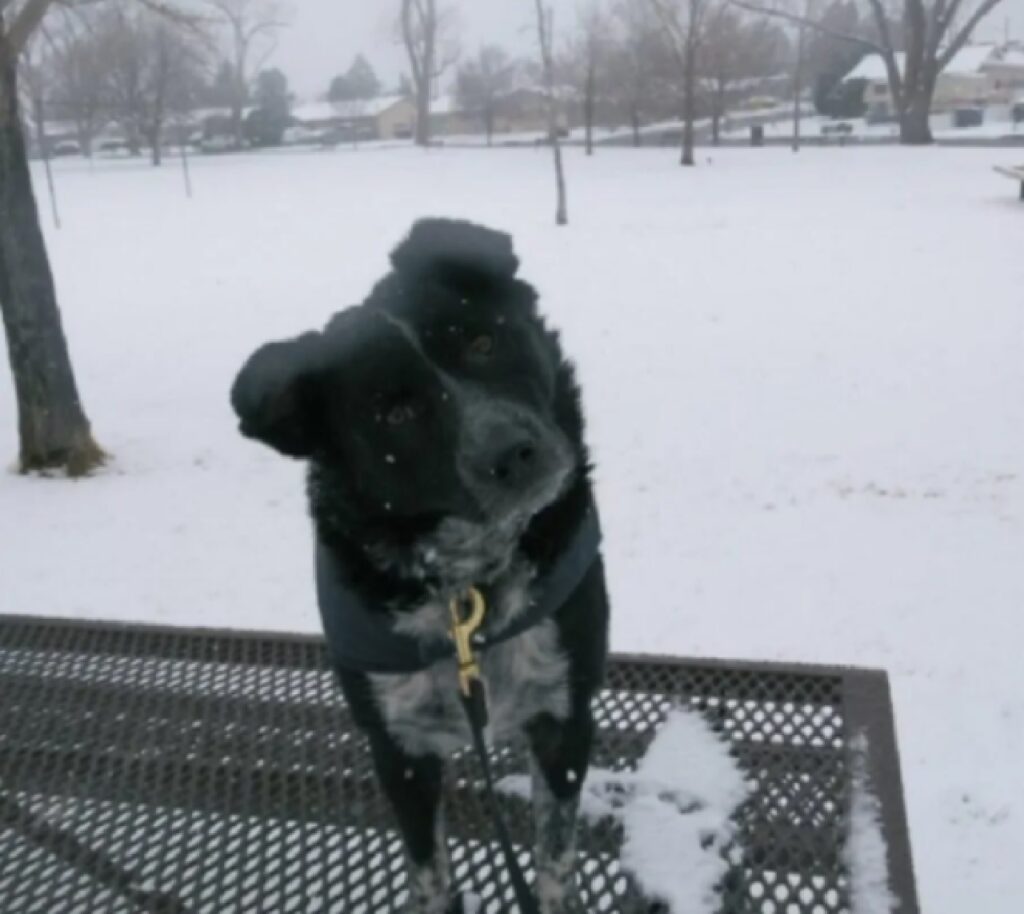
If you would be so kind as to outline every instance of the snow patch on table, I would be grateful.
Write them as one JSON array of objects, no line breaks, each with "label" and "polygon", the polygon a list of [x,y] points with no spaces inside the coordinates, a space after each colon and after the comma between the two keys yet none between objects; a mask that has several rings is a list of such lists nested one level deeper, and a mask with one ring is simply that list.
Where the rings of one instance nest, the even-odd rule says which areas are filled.
[{"label": "snow patch on table", "polygon": [[[715,734],[700,713],[679,709],[671,711],[635,772],[617,772],[591,768],[581,793],[581,815],[593,821],[611,817],[621,823],[624,833],[621,862],[646,895],[664,902],[675,914],[715,914],[722,902],[715,889],[728,866],[721,849],[734,837],[733,812],[748,797],[748,786],[725,741]],[[504,778],[498,786],[502,792],[524,798],[530,796],[529,778],[517,775]]]},{"label": "snow patch on table", "polygon": [[851,801],[846,845],[844,851],[844,858],[850,880],[850,894],[852,914],[890,914],[896,908],[896,899],[890,888],[887,855],[887,845],[881,828],[881,804],[871,789],[866,766],[867,738],[861,733],[851,742],[852,758]]}]

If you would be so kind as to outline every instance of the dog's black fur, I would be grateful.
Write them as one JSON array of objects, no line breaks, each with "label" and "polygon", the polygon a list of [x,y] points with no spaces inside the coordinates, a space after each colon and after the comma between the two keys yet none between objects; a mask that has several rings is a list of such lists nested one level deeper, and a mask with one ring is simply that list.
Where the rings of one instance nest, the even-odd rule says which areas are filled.
[{"label": "dog's black fur", "polygon": [[[448,598],[471,584],[485,591],[497,623],[523,610],[530,581],[557,562],[593,501],[579,392],[558,340],[537,312],[535,290],[516,276],[518,264],[509,236],[467,223],[434,219],[419,221],[391,255],[392,271],[377,284],[363,304],[338,313],[322,331],[263,346],[243,366],[231,394],[244,434],[309,463],[308,491],[317,537],[365,601],[413,633],[438,634]],[[495,702],[497,735],[525,734],[535,763],[534,802],[537,815],[537,890],[544,912],[576,911],[570,866],[576,809],[592,741],[591,697],[601,681],[606,652],[608,607],[602,562],[598,557],[569,599],[544,623],[486,653],[481,665]],[[433,913],[461,909],[449,892],[439,808],[444,753],[468,739],[454,696],[457,685],[452,661],[420,673],[396,677],[338,668],[338,678],[357,724],[367,733],[379,779],[394,808],[413,868],[412,910]]]}]

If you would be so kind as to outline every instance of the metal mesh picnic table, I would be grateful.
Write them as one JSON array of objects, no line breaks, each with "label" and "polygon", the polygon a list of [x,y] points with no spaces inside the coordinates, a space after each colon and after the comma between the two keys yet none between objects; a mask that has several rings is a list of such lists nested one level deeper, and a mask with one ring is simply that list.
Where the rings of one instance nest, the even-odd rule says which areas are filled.
[{"label": "metal mesh picnic table", "polygon": [[[354,729],[317,637],[199,630],[0,616],[0,911],[4,914],[243,914],[388,914],[400,911],[408,893],[399,842],[374,778],[365,741]],[[594,764],[614,771],[634,768],[669,710],[680,705],[697,711],[728,741],[753,790],[736,814],[736,839],[721,851],[729,864],[719,890],[722,914],[829,914],[852,911],[846,855],[854,754],[879,802],[891,883],[899,914],[918,914],[887,680],[879,671],[615,656],[595,707],[598,730]],[[455,757],[445,797],[454,879],[483,898],[482,914],[516,911],[486,814],[474,760],[468,752]],[[653,911],[619,861],[621,827],[604,820],[581,826],[578,878],[588,912]],[[528,872],[531,818],[525,801],[504,796],[505,815]],[[496,776],[526,771],[523,751],[513,745],[493,752]]]}]

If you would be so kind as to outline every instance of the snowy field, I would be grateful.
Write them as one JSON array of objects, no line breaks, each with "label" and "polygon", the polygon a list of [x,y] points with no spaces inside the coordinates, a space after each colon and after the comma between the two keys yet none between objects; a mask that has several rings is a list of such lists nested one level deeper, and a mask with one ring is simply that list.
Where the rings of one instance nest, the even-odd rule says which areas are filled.
[{"label": "snowy field", "polygon": [[[385,253],[419,214],[466,216],[513,231],[524,265],[580,367],[597,464],[614,609],[615,649],[885,666],[893,680],[923,910],[929,914],[1016,913],[1024,892],[1024,670],[1024,215],[1014,184],[991,173],[991,165],[1016,163],[1013,150],[728,149],[684,172],[671,149],[568,154],[571,227],[555,229],[549,155],[539,150],[366,150],[201,159],[193,163],[194,200],[185,199],[178,170],[129,162],[57,163],[64,230],[47,232],[79,380],[98,438],[117,458],[104,476],[81,482],[0,476],[0,611],[283,630],[317,629],[300,467],[240,438],[226,398],[233,374],[256,344],[322,324],[331,311],[359,300],[385,267]],[[0,455],[17,453],[10,378],[0,374]]]}]

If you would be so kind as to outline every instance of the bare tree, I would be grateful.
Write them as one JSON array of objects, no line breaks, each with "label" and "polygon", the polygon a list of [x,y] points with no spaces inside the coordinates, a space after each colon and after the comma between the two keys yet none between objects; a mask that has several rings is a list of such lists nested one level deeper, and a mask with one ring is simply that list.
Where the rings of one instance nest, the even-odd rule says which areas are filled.
[{"label": "bare tree", "polygon": [[166,21],[154,19],[145,33],[145,44],[149,49],[149,63],[144,98],[144,133],[151,149],[153,165],[161,165],[163,145],[168,118],[175,114],[180,114],[190,107],[194,88],[198,81],[203,62],[203,46],[195,40],[190,41],[182,31]]},{"label": "bare tree", "polygon": [[661,24],[677,65],[682,86],[683,102],[683,132],[681,162],[683,166],[694,166],[694,122],[696,114],[698,58],[710,10],[715,7],[715,0],[650,0]]},{"label": "bare tree", "polygon": [[725,7],[709,20],[699,56],[699,68],[706,91],[711,120],[711,142],[716,145],[720,142],[721,123],[731,99],[739,89],[748,88],[759,80],[776,75],[783,68],[783,56],[787,51],[788,43],[780,27],[763,17],[754,18],[741,16],[737,11]]},{"label": "bare tree", "polygon": [[98,28],[98,39],[102,47],[102,54],[108,62],[110,70],[109,78],[108,109],[121,128],[130,154],[136,156],[141,155],[145,129],[145,87],[149,51],[143,39],[141,18],[135,8],[118,4],[108,11],[108,15]]},{"label": "bare tree", "polygon": [[104,112],[109,75],[109,61],[97,39],[96,24],[103,11],[86,4],[83,8],[60,6],[54,11],[59,13],[41,29],[43,53],[42,64],[48,72],[51,84],[50,101],[56,115],[74,122],[82,155],[91,156],[95,135],[102,128],[105,117]]},{"label": "bare tree", "polygon": [[912,145],[932,143],[929,117],[939,75],[966,44],[980,22],[1000,4],[1001,0],[901,0],[889,3],[884,0],[867,0],[874,28],[873,37],[836,31],[803,9],[789,7],[786,0],[776,0],[776,4],[742,0],[731,0],[737,5],[803,26],[835,38],[849,41],[879,55],[885,66],[890,93],[899,123],[901,143]]},{"label": "bare tree", "polygon": [[608,92],[613,109],[618,111],[631,126],[634,147],[641,145],[641,122],[644,115],[659,111],[664,107],[659,88],[664,81],[666,46],[649,0],[620,0],[613,9],[612,26],[612,42],[609,61]]},{"label": "bare tree", "polygon": [[0,0],[0,301],[17,402],[20,446],[19,465],[22,472],[62,469],[72,475],[83,475],[103,462],[105,454],[96,443],[80,399],[61,322],[57,299],[31,183],[19,108],[17,62],[33,33],[37,30],[52,0]]},{"label": "bare tree", "polygon": [[231,110],[232,130],[236,146],[243,146],[242,113],[249,96],[249,86],[252,76],[261,69],[275,48],[279,32],[288,25],[288,8],[277,0],[206,0],[214,8],[214,14],[227,34],[232,77]]},{"label": "bare tree", "polygon": [[535,0],[536,22],[548,123],[548,139],[553,151],[556,179],[556,226],[568,225],[566,184],[559,136],[558,117],[556,104],[554,78],[555,68],[552,47],[553,13],[542,0]]},{"label": "bare tree", "polygon": [[481,48],[476,57],[459,68],[456,77],[456,94],[461,110],[481,118],[487,139],[487,144],[491,146],[495,123],[503,97],[511,88],[515,71],[515,65],[501,48],[490,44]]},{"label": "bare tree", "polygon": [[456,20],[453,9],[440,9],[436,0],[401,0],[399,27],[402,41],[409,59],[416,110],[414,141],[419,146],[429,146],[431,132],[430,113],[432,96],[438,79],[459,57],[459,46],[455,36]]},{"label": "bare tree", "polygon": [[572,53],[581,78],[583,102],[583,116],[585,136],[585,150],[587,155],[593,155],[593,130],[598,90],[599,71],[607,66],[610,37],[609,32],[609,20],[600,0],[589,0],[589,4],[579,9],[578,24],[579,36]]},{"label": "bare tree", "polygon": [[[105,461],[106,455],[96,443],[79,394],[60,315],[54,282],[42,233],[27,158],[18,94],[18,60],[56,0],[0,0],[0,304],[17,402],[19,433],[19,466],[21,471],[63,471],[70,475],[85,475]],[[162,10],[171,17],[176,14],[168,0],[135,0]]]}]

